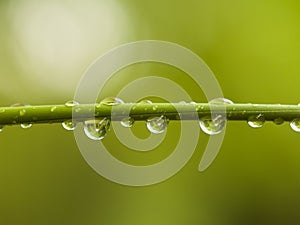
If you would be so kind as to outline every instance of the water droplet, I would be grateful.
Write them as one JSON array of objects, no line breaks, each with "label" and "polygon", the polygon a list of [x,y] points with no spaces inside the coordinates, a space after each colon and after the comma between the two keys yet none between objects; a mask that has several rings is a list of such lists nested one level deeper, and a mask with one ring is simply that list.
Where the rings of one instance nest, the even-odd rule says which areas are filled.
[{"label": "water droplet", "polygon": [[261,128],[263,125],[265,121],[264,115],[263,114],[259,114],[257,115],[253,115],[248,118],[248,125],[253,128]]},{"label": "water droplet", "polygon": [[64,121],[62,124],[63,128],[67,130],[71,131],[76,129],[77,125],[74,121],[73,123],[72,120],[67,120],[69,121]]},{"label": "water droplet", "polygon": [[29,128],[33,125],[30,123],[23,123],[19,125],[21,126],[21,127],[25,129]]},{"label": "water droplet", "polygon": [[23,109],[19,111],[20,116],[24,116],[26,114],[26,110],[24,109]]},{"label": "water droplet", "polygon": [[88,120],[84,122],[84,131],[87,136],[88,137],[93,140],[101,140],[105,137],[109,130],[111,121],[109,119],[105,118],[101,119],[93,120]]},{"label": "water droplet", "polygon": [[273,122],[275,123],[273,124],[280,125],[284,123],[284,119],[280,117],[276,118],[275,118]]},{"label": "water droplet", "polygon": [[211,116],[207,116],[203,117],[199,120],[199,124],[202,131],[207,134],[212,135],[220,134],[225,127],[226,123],[226,112],[224,107],[224,113],[220,112],[214,112],[214,107],[212,106],[224,106],[229,104],[233,104],[234,103],[230,100],[225,98],[217,98],[210,101],[209,100],[209,104],[210,106],[212,111]]},{"label": "water droplet", "polygon": [[122,126],[128,128],[132,127],[134,123],[134,119],[130,117],[126,117],[128,118],[123,118],[120,123],[121,123]]},{"label": "water droplet", "polygon": [[137,103],[146,104],[152,104],[152,101],[150,100],[145,99],[140,101]]},{"label": "water droplet", "polygon": [[109,97],[104,99],[99,103],[101,104],[109,106],[115,106],[120,104],[124,104],[124,101],[119,98],[115,97]]},{"label": "water droplet", "polygon": [[300,118],[295,118],[297,119],[292,120],[290,124],[290,126],[294,131],[299,132],[300,132]]},{"label": "water droplet", "polygon": [[190,104],[194,105],[198,104],[196,102],[192,101],[191,100]]},{"label": "water droplet", "polygon": [[[16,103],[10,106],[13,107],[23,107],[25,106],[26,107],[31,105],[24,103]],[[30,123],[21,123],[20,126],[25,129],[29,128],[33,125]],[[21,109],[19,112],[20,117],[21,116],[24,116],[26,114],[26,110],[25,109]],[[14,121],[13,121],[14,124],[18,122]]]},{"label": "water droplet", "polygon": [[[69,100],[71,101],[67,101],[65,104],[65,106],[69,107],[73,107],[77,105],[79,105],[79,103],[73,100]],[[55,110],[55,109],[54,108],[54,110]]]},{"label": "water droplet", "polygon": [[77,112],[77,113],[81,111],[81,108],[75,108],[75,112]]},{"label": "water droplet", "polygon": [[158,134],[162,133],[166,130],[168,122],[168,119],[164,116],[163,115],[159,117],[151,117],[148,119],[147,120],[147,127],[150,132],[154,134]]},{"label": "water droplet", "polygon": [[223,105],[234,104],[231,100],[224,98],[216,98],[212,100],[208,103],[210,104]]},{"label": "water droplet", "polygon": [[0,132],[2,132],[4,127],[3,125],[0,125]]},{"label": "water droplet", "polygon": [[201,118],[199,122],[200,127],[203,132],[210,135],[215,135],[221,133],[221,132],[224,128],[226,123],[226,119],[221,115],[218,115],[212,119],[211,116],[206,116]]},{"label": "water droplet", "polygon": [[52,106],[50,110],[52,112],[54,112],[57,108],[57,106]]}]

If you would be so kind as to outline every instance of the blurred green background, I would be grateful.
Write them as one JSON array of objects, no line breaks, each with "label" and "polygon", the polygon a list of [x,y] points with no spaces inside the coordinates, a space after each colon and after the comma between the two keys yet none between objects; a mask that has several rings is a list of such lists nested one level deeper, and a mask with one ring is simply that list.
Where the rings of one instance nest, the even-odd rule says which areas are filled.
[{"label": "blurred green background", "polygon": [[[295,0],[279,1],[239,0],[218,0],[158,1],[132,0],[98,1],[94,0],[54,1],[21,0],[17,1],[0,0],[0,104],[5,107],[20,101],[32,104],[50,104],[63,103],[72,98],[81,76],[94,59],[114,47],[128,42],[147,39],[158,39],[177,43],[190,49],[204,59],[216,76],[223,90],[224,96],[235,102],[276,103],[299,104],[300,17],[300,2]],[[110,182],[93,171],[83,159],[77,147],[72,132],[67,132],[59,125],[36,125],[26,130],[17,127],[6,127],[0,134],[0,225],[101,224],[127,225],[180,224],[211,224],[216,225],[265,224],[300,224],[300,169],[299,134],[292,131],[287,123],[279,126],[267,122],[262,129],[252,129],[244,122],[229,122],[220,154],[209,169],[202,173],[198,172],[198,166],[208,137],[202,133],[198,146],[192,158],[180,172],[167,181],[147,187],[127,187]],[[139,158],[145,163],[161,160],[170,153],[178,135],[175,123],[169,129],[169,137],[163,146],[153,151],[152,156],[131,154],[129,150],[115,151],[113,133],[108,135],[105,141],[106,146],[112,146],[111,150],[116,157],[139,164]],[[168,75],[174,73],[174,69],[157,66],[142,65],[139,69],[128,70],[124,76],[116,75],[102,96],[116,93],[130,80],[139,75],[137,71]],[[189,88],[189,80],[173,78],[188,90],[195,101],[203,101],[201,90]],[[141,129],[139,135],[146,136],[146,130]]]}]

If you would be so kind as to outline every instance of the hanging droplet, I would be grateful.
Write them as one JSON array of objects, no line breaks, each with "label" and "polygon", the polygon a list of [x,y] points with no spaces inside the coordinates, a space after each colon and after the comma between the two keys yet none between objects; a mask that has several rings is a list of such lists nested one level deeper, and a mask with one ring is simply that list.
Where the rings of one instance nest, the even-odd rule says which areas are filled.
[{"label": "hanging droplet", "polygon": [[73,120],[67,120],[69,121],[64,121],[62,124],[63,128],[70,131],[75,130],[77,126],[77,123],[73,122],[71,121]]},{"label": "hanging droplet", "polygon": [[102,119],[90,120],[85,121],[84,124],[84,131],[87,136],[88,137],[93,140],[101,140],[105,137],[109,130],[111,121],[109,119],[105,118]]},{"label": "hanging droplet", "polygon": [[21,123],[20,126],[25,129],[29,128],[33,125],[30,123]]},{"label": "hanging droplet", "polygon": [[109,97],[104,99],[99,103],[101,104],[109,106],[115,106],[120,104],[124,104],[124,101],[119,98],[115,97]]},{"label": "hanging droplet", "polygon": [[221,115],[218,115],[212,119],[211,116],[206,116],[201,118],[199,122],[200,127],[203,132],[210,135],[215,135],[221,133],[224,128],[226,123],[226,119]]},{"label": "hanging droplet", "polygon": [[274,124],[279,125],[283,124],[284,123],[284,119],[280,117],[279,117],[277,118],[276,118],[273,120]]},{"label": "hanging droplet", "polygon": [[[10,106],[13,107],[26,107],[31,105],[24,103],[16,103]],[[22,123],[20,124],[21,128],[22,128],[26,129],[31,127],[33,125],[30,123]],[[19,111],[19,115],[21,116],[24,116],[26,113],[26,109],[22,109]]]},{"label": "hanging droplet", "polygon": [[128,118],[123,118],[120,123],[121,123],[122,126],[128,128],[132,127],[134,123],[134,119],[130,117],[126,117]]},{"label": "hanging droplet", "polygon": [[263,114],[259,114],[257,115],[253,115],[248,118],[248,122],[247,120],[249,126],[253,128],[261,128],[263,125],[265,121],[264,115]]},{"label": "hanging droplet", "polygon": [[162,133],[166,130],[168,122],[168,119],[164,116],[163,115],[159,117],[151,117],[148,119],[146,124],[149,131],[154,134],[158,134]]},{"label": "hanging droplet", "polygon": [[[212,135],[220,134],[225,127],[226,123],[226,112],[225,105],[232,104],[234,103],[230,100],[225,98],[217,98],[210,101],[209,102],[212,112],[211,111],[211,116],[207,116],[200,118],[199,124],[202,131],[207,134]],[[214,106],[224,106],[224,112],[214,112]]]},{"label": "hanging droplet", "polygon": [[299,132],[300,132],[300,118],[295,118],[297,119],[292,120],[290,124],[290,126],[294,131]]},{"label": "hanging droplet", "polygon": [[[71,101],[67,101],[65,104],[65,106],[69,107],[73,107],[77,105],[79,105],[79,103],[73,100],[69,100]],[[53,112],[55,110],[54,108]]]}]

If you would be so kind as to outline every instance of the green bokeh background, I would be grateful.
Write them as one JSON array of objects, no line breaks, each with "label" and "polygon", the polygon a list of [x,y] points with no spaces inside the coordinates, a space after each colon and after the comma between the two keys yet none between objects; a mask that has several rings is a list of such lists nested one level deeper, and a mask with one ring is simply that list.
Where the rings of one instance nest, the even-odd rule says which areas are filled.
[{"label": "green bokeh background", "polygon": [[[300,46],[300,2],[295,0],[279,1],[256,0],[250,1],[223,0],[153,1],[124,0],[114,1],[79,0],[73,1],[9,1],[1,0],[0,6],[0,106],[7,106],[17,102],[26,102],[32,104],[57,104],[73,98],[76,86],[85,70],[95,58],[112,48],[128,42],[147,39],[158,39],[177,43],[190,49],[206,61],[218,80],[225,96],[235,102],[275,103],[298,104]],[[292,131],[287,123],[279,126],[267,122],[262,129],[252,129],[244,122],[229,122],[221,150],[217,158],[209,169],[202,173],[197,170],[208,137],[201,132],[199,143],[193,157],[180,172],[167,181],[147,187],[129,187],[113,183],[96,174],[82,158],[72,133],[64,130],[59,124],[45,125],[36,125],[27,130],[16,127],[6,127],[0,134],[0,225],[74,224],[112,224],[116,225],[191,224],[235,225],[246,224],[300,224],[300,172],[299,134]],[[144,74],[154,74],[168,77],[172,72],[175,81],[187,89],[195,101],[205,101],[203,94],[178,71],[158,65],[146,64],[118,73],[107,85],[101,96],[113,95],[129,81]],[[150,154],[136,155],[125,149],[119,151],[112,133],[107,136],[105,143],[116,157],[138,164],[161,160],[170,153],[178,137],[177,124],[170,124],[167,142]],[[142,137],[147,137],[147,131],[139,123],[135,132]]]}]

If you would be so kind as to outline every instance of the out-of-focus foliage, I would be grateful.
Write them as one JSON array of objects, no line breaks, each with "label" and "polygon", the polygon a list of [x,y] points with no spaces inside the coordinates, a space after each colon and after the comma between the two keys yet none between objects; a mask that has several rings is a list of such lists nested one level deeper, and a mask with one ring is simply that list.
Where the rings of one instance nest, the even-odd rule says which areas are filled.
[{"label": "out-of-focus foliage", "polygon": [[[299,94],[300,22],[300,2],[291,0],[283,1],[224,1],[220,0],[204,1],[200,0],[176,1],[141,0],[98,1],[94,0],[56,1],[4,1],[0,1],[0,105],[5,106],[18,102],[37,104],[62,103],[72,98],[81,76],[92,61],[106,51],[120,44],[143,39],[156,39],[174,42],[189,48],[203,58],[214,72],[224,92],[224,96],[235,102],[278,103],[296,104],[300,102]],[[122,225],[185,224],[212,224],[216,225],[237,224],[298,224],[300,220],[300,168],[299,135],[291,130],[287,124],[277,126],[269,122],[261,129],[252,129],[244,122],[229,122],[220,154],[210,168],[201,174],[197,168],[208,137],[201,133],[198,148],[190,161],[177,175],[162,183],[147,187],[134,188],[119,185],[106,180],[94,172],[83,159],[76,145],[72,132],[67,132],[59,125],[37,125],[27,130],[16,127],[6,127],[0,135],[0,225],[71,224],[118,224]],[[120,72],[108,84],[102,95],[112,95],[136,77],[151,73],[171,78],[189,90],[195,101],[205,100],[202,93],[179,71],[159,65],[146,64]],[[126,149],[119,150],[112,133],[108,135],[105,144],[111,145],[114,156],[137,163],[159,160],[169,154],[178,134],[172,129],[168,148],[159,148],[147,158],[147,154],[140,158]],[[141,132],[147,132],[138,126]]]}]

